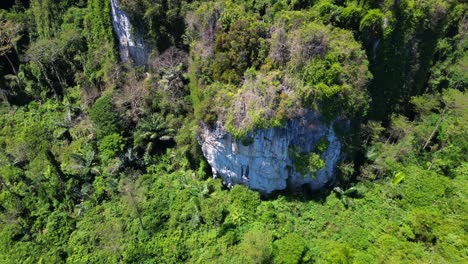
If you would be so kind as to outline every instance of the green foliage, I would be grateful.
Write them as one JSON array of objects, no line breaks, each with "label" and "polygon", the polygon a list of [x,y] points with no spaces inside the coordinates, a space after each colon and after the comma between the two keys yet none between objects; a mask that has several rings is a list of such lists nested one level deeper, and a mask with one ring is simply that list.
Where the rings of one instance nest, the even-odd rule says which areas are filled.
[{"label": "green foliage", "polygon": [[180,46],[184,32],[184,17],[188,4],[192,1],[180,0],[167,1],[145,0],[121,0],[120,3],[122,7],[130,16],[132,24],[137,32],[144,36],[148,44],[158,48],[161,52],[172,46]]},{"label": "green foliage", "polygon": [[[386,1],[267,0],[257,1],[191,1],[121,0],[122,7],[130,14],[133,26],[157,52],[145,80],[118,63],[108,0],[70,1],[33,0],[29,7],[19,2],[8,10],[0,10],[0,98],[8,103],[0,103],[0,263],[375,263],[465,263],[467,258],[468,174],[468,110],[466,90],[466,4],[462,1]],[[213,126],[219,121],[247,146],[251,140],[249,132],[257,128],[282,127],[288,119],[300,116],[306,109],[318,111],[330,121],[339,118],[349,119],[354,133],[343,133],[342,138],[349,139],[360,131],[361,139],[343,141],[343,148],[362,150],[359,158],[348,156],[331,191],[313,195],[319,202],[302,193],[282,193],[261,200],[259,193],[238,184],[228,191],[220,179],[212,179],[197,141],[197,123],[200,119]],[[328,149],[328,140],[322,137],[312,153],[302,153],[298,147],[289,149],[297,172],[313,174],[325,165],[320,156]],[[135,109],[139,109],[130,119],[125,114]]]},{"label": "green foliage", "polygon": [[437,60],[435,64],[431,69],[431,75],[429,79],[429,90],[435,91],[450,88],[463,90],[467,85],[466,81],[468,78],[465,70],[468,60],[467,50],[468,46],[468,40],[463,34],[463,28],[467,20],[461,17],[461,13],[467,8],[458,5],[454,8],[454,12],[451,15],[451,23],[450,27],[458,29],[456,34],[454,36],[442,38],[437,41],[435,52],[435,56]]},{"label": "green foliage", "polygon": [[85,37],[89,48],[83,68],[83,71],[86,78],[84,83],[87,85],[94,84],[103,85],[103,82],[111,83],[113,81],[109,75],[112,68],[117,61],[112,26],[110,15],[110,1],[100,0],[88,0],[87,13],[84,19],[84,26],[82,35]]},{"label": "green foliage", "polygon": [[365,40],[370,43],[378,39],[382,36],[383,32],[384,14],[378,9],[370,9],[362,19],[360,23],[359,28],[360,32],[368,39]]},{"label": "green foliage", "polygon": [[317,172],[325,166],[325,161],[320,156],[325,152],[328,147],[329,143],[326,137],[322,137],[318,142],[315,148],[315,150],[309,153],[305,153],[301,152],[301,148],[297,146],[289,146],[288,154],[293,163],[294,169],[298,172],[305,177],[309,176],[315,178]]},{"label": "green foliage", "polygon": [[309,175],[314,179],[316,172],[323,168],[325,164],[324,160],[320,156],[320,155],[314,152],[308,153],[303,153],[299,152],[297,148],[291,146],[288,154],[292,161],[294,166],[295,170],[305,177]]},{"label": "green foliage", "polygon": [[229,208],[230,216],[225,220],[231,222],[236,225],[240,225],[246,222],[252,221],[255,209],[258,207],[260,201],[259,198],[259,194],[253,191],[249,190],[243,186],[237,185],[232,188],[229,194]]},{"label": "green foliage", "polygon": [[405,174],[402,172],[397,172],[394,176],[393,181],[392,179],[392,183],[397,184],[402,183],[400,182],[404,181],[405,177]]},{"label": "green foliage", "polygon": [[265,38],[267,29],[264,23],[258,22],[252,19],[237,19],[229,25],[227,33],[221,32],[217,35],[215,43],[215,56],[212,67],[214,80],[230,83],[238,84],[246,69],[250,67],[258,68],[262,63],[266,55],[267,45]]},{"label": "green foliage", "polygon": [[368,63],[366,57],[359,44],[355,42],[349,32],[338,29],[332,29],[316,23],[309,23],[299,29],[295,34],[291,54],[292,58],[288,66],[294,72],[300,73],[295,77],[300,79],[303,83],[297,88],[299,96],[303,101],[304,107],[315,108],[314,105],[319,105],[325,116],[330,120],[340,115],[352,116],[361,115],[366,112],[368,104],[367,94],[364,88],[371,76],[367,69]]},{"label": "green foliage", "polygon": [[[345,28],[351,29],[356,31],[359,30],[360,25],[363,17],[364,9],[356,5],[352,2],[351,1],[347,3],[347,6],[341,11],[339,19],[338,24]],[[366,16],[368,15],[367,13]]]},{"label": "green foliage", "polygon": [[322,137],[317,144],[316,149],[319,154],[321,154],[325,152],[329,145],[329,142],[327,138],[326,137]]},{"label": "green foliage", "polygon": [[122,152],[125,146],[125,141],[123,137],[121,135],[114,133],[115,134],[110,134],[106,136],[101,139],[98,146],[99,154],[99,155],[101,159],[104,163],[114,158],[120,153]]},{"label": "green foliage", "polygon": [[136,130],[134,134],[134,144],[135,148],[144,149],[146,155],[150,155],[153,150],[157,148],[159,144],[172,141],[174,140],[176,130],[170,127],[166,120],[160,114],[154,114],[142,120],[137,124]]},{"label": "green foliage", "polygon": [[295,233],[291,233],[276,241],[275,242],[275,248],[276,246],[275,255],[275,263],[289,264],[298,263],[302,261],[302,255],[305,249],[303,238],[299,235]]},{"label": "green foliage", "polygon": [[244,146],[248,146],[252,144],[253,144],[254,140],[252,137],[246,136],[242,138],[241,141]]},{"label": "green foliage", "polygon": [[[429,170],[435,170],[442,174],[452,177],[457,167],[462,166],[464,159],[461,154],[468,149],[466,142],[467,137],[464,122],[460,122],[467,116],[466,94],[456,90],[450,89],[445,91],[442,95],[415,97],[412,101],[418,114],[416,122],[410,122],[404,117],[394,117],[392,126],[387,136],[379,142],[377,142],[368,149],[368,159],[373,160],[372,169],[376,175],[370,177],[380,176],[394,172],[398,174],[401,169],[402,164],[407,165],[416,163],[420,164]],[[392,143],[388,143],[393,140],[397,142]]]},{"label": "green foliage", "polygon": [[238,247],[238,254],[242,256],[242,261],[250,263],[268,263],[272,261],[272,255],[273,251],[272,242],[273,239],[272,232],[263,228],[255,226],[252,230],[246,233],[243,237],[242,241]]},{"label": "green foliage", "polygon": [[[404,0],[397,5],[381,8],[380,14],[377,10],[369,10],[369,19],[362,18],[361,24],[363,30],[360,34],[366,41],[365,45],[370,61],[370,69],[374,77],[369,89],[372,99],[371,107],[373,110],[370,114],[373,119],[388,121],[392,112],[408,113],[411,106],[407,103],[412,96],[420,95],[430,87],[426,85],[429,78],[432,62],[439,60],[436,53],[437,49],[437,42],[447,36],[457,35],[459,31],[459,2],[429,1],[408,1]],[[382,35],[367,35],[369,31],[375,30]],[[447,87],[445,83],[441,87]]]},{"label": "green foliage", "polygon": [[62,21],[60,20],[63,14],[67,7],[69,1],[32,0],[31,3],[31,11],[34,17],[36,28],[35,32],[40,36],[38,37],[45,39],[53,37],[58,31],[60,27]]},{"label": "green foliage", "polygon": [[[231,21],[228,28],[217,32],[212,51],[213,55],[207,62],[203,62],[201,57],[195,57],[194,70],[204,76],[208,76],[208,82],[217,81],[233,84],[239,88],[233,92],[232,85],[226,86],[215,84],[217,90],[213,91],[214,84],[207,86],[196,74],[192,75],[193,89],[212,95],[202,98],[202,105],[195,104],[195,111],[204,113],[204,120],[214,124],[216,120],[226,124],[226,129],[237,137],[242,137],[254,129],[282,126],[286,119],[294,118],[301,112],[301,108],[320,110],[330,121],[341,115],[350,117],[365,114],[368,106],[368,99],[365,88],[371,76],[367,68],[368,64],[365,54],[350,32],[313,22],[308,23],[302,22],[303,26],[285,26],[282,17],[274,28],[272,38],[266,46],[260,43],[251,43],[252,39],[262,42],[258,37],[267,36],[263,24],[245,19],[239,19]],[[197,45],[206,45],[202,36]],[[238,84],[243,75],[243,83]],[[213,109],[213,104],[218,107]],[[213,59],[212,63],[206,63]]]},{"label": "green foliage", "polygon": [[287,118],[292,118],[299,107],[298,99],[291,95],[281,91],[280,83],[281,79],[281,72],[275,71],[266,75],[259,73],[252,76],[247,76],[242,87],[234,95],[228,94],[228,98],[220,96],[221,92],[218,92],[219,100],[223,100],[227,106],[227,114],[220,111],[218,115],[227,115],[226,126],[227,130],[235,136],[239,138],[248,137],[247,133],[256,128],[280,127],[284,125]]},{"label": "green foliage", "polygon": [[80,61],[75,58],[81,55],[85,50],[85,44],[78,31],[71,30],[69,31],[63,31],[58,38],[45,39],[41,39],[31,44],[26,53],[26,57],[29,63],[20,69],[23,77],[30,79],[25,81],[26,86],[25,89],[32,97],[45,98],[51,94],[58,98],[67,97],[68,89],[75,81],[75,71],[80,68]]},{"label": "green foliage", "polygon": [[119,117],[113,104],[111,94],[106,94],[99,98],[94,104],[90,110],[90,117],[93,123],[97,130],[97,135],[102,138],[113,133],[119,132],[120,125],[119,122]]}]

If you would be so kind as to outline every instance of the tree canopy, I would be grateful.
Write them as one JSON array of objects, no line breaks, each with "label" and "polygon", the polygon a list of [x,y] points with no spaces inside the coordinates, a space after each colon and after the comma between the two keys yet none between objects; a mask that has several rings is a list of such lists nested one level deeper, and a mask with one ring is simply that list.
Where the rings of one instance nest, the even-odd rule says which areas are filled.
[{"label": "tree canopy", "polygon": [[[0,5],[0,263],[396,263],[467,263],[468,181],[467,7],[463,0],[247,0],[176,0],[120,0],[120,5],[130,18],[133,34],[139,34],[151,52],[148,66],[119,62],[117,39],[112,28],[110,0],[32,0],[28,1],[3,1]],[[318,111],[327,123],[345,119],[348,129],[335,128],[343,146],[344,158],[336,170],[336,179],[327,188],[317,191],[288,190],[264,196],[240,184],[228,189],[220,179],[215,179],[198,143],[199,124],[203,121],[209,128],[221,123],[229,133],[247,142],[247,133],[261,128],[284,127],[286,121],[300,116],[308,111]],[[321,169],[325,162],[319,157],[328,146],[324,139],[310,154],[288,149],[297,170],[305,174]]]}]

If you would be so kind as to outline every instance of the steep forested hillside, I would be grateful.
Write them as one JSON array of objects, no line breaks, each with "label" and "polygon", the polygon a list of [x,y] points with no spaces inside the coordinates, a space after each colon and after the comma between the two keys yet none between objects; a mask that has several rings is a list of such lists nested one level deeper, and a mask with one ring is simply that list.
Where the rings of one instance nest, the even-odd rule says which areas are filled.
[{"label": "steep forested hillside", "polygon": [[[468,79],[467,5],[465,0],[121,0],[119,5],[129,16],[133,34],[140,36],[148,48],[148,65],[138,65],[119,57],[119,41],[113,29],[110,0],[3,0],[0,4],[0,263],[416,263],[468,263]],[[335,171],[336,177],[321,190],[288,189],[265,195],[241,185],[227,186],[214,177],[199,145],[201,125],[212,128],[223,124],[227,132],[247,145],[252,143],[251,133],[258,129],[285,127],[286,121],[303,116],[308,110],[320,113],[327,124],[343,119],[347,129],[337,132],[343,146],[343,157]],[[318,152],[295,153],[297,170],[318,171],[325,165]]]}]

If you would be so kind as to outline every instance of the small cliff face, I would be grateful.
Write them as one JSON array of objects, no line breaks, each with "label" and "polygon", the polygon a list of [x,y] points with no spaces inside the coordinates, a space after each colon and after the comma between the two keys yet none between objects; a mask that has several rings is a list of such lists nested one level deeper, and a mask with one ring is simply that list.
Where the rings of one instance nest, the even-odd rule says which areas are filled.
[{"label": "small cliff face", "polygon": [[120,55],[123,62],[127,62],[130,58],[136,65],[146,65],[148,60],[148,51],[144,44],[143,40],[138,36],[136,34],[132,34],[132,30],[129,17],[120,7],[118,0],[111,0],[111,10],[112,22],[115,34],[116,34],[119,42]]},{"label": "small cliff face", "polygon": [[[288,121],[284,128],[259,129],[249,134],[251,143],[245,146],[240,140],[234,138],[219,124],[214,130],[202,124],[202,131],[199,136],[199,143],[201,144],[204,155],[211,166],[215,177],[221,177],[226,185],[230,187],[236,184],[243,184],[254,190],[267,194],[277,190],[283,190],[287,188],[298,188],[305,184],[312,190],[316,190],[325,186],[334,176],[335,169],[342,156],[342,146],[331,125],[329,126],[324,122],[319,114],[310,112],[301,118]],[[315,150],[319,142],[326,138],[329,146],[320,155],[325,165],[314,175],[309,174],[303,175],[294,168],[294,163],[290,156],[290,148],[297,148],[302,152],[307,153]]]}]

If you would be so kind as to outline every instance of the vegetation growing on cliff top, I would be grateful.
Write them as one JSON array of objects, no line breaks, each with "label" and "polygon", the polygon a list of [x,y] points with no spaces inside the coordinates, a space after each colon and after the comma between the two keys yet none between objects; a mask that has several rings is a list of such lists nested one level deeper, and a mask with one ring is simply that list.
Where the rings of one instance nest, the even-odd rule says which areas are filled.
[{"label": "vegetation growing on cliff top", "polygon": [[[236,15],[234,4],[228,4],[224,9],[218,10],[220,18],[217,23],[199,18],[216,12],[216,7],[207,2],[193,12],[189,26],[192,30],[186,33],[195,40],[194,59],[193,67],[197,77],[193,81],[197,82],[198,94],[203,94],[215,84],[216,90],[212,96],[201,98],[201,105],[218,105],[222,102],[226,107],[219,109],[203,109],[201,115],[206,121],[213,121],[211,115],[215,115],[217,120],[228,123],[226,128],[236,136],[242,136],[256,128],[284,125],[285,120],[301,116],[303,109],[314,109],[322,112],[330,122],[339,116],[349,118],[365,114],[369,100],[367,96],[366,86],[371,76],[368,70],[368,62],[364,51],[359,43],[355,41],[351,32],[329,25],[323,25],[321,21],[314,20],[313,14],[305,11],[298,17],[295,11],[283,10],[270,18],[268,23],[258,21],[258,13],[247,10],[241,5],[236,7],[246,13],[243,18],[233,19]],[[232,85],[239,87],[236,91],[231,89]],[[213,38],[212,44],[208,38]],[[267,24],[270,28],[267,33]]]},{"label": "vegetation growing on cliff top", "polygon": [[[326,0],[196,1],[120,0],[121,5],[130,15],[135,29],[154,50],[148,66],[137,67],[119,62],[111,24],[109,0],[33,0],[29,1],[2,1],[0,8],[0,263],[392,263],[464,263],[467,259],[468,138],[466,5],[463,1],[417,0],[384,1]],[[329,188],[317,193],[282,193],[266,198],[242,186],[226,189],[219,180],[213,179],[196,140],[197,121],[203,120],[211,125],[221,120],[230,132],[248,141],[247,132],[256,128],[282,126],[287,119],[299,116],[307,109],[319,110],[329,122],[340,116],[352,120],[344,142],[348,155],[339,168],[337,180]],[[297,154],[297,167],[306,173],[322,167],[319,156],[328,146],[323,140],[314,154]]]}]

